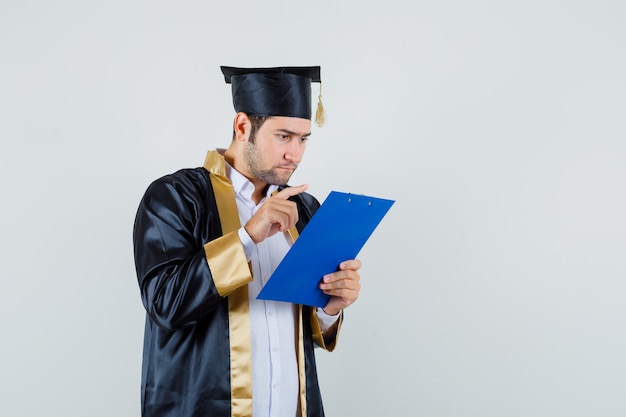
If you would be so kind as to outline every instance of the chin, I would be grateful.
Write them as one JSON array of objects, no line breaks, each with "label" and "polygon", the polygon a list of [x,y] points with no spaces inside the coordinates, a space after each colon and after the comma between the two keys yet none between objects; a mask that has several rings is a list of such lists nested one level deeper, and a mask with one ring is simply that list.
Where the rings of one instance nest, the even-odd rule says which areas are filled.
[{"label": "chin", "polygon": [[291,175],[290,174],[287,178],[283,178],[279,177],[278,176],[274,178],[273,184],[279,186],[285,186],[288,184],[289,180],[291,177]]}]

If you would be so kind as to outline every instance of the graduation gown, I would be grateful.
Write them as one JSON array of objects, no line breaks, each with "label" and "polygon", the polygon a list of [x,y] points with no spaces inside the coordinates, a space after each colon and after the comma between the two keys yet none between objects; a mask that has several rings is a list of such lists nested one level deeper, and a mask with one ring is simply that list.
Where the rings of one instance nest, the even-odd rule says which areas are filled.
[{"label": "graduation gown", "polygon": [[[225,161],[217,151],[209,151],[203,167],[182,170],[157,180],[149,186],[138,208],[133,235],[136,270],[143,304],[147,312],[142,365],[141,404],[143,417],[219,417],[252,415],[252,372],[249,310],[247,283],[252,281],[251,271],[237,233],[240,226],[233,186],[225,175]],[[323,334],[320,330],[314,307],[299,306],[296,350],[300,385],[300,405],[302,416],[316,417],[324,415],[315,364],[314,343],[329,351],[334,348],[342,318]],[[298,206],[299,220],[295,228],[300,232],[320,205],[310,194],[303,193],[291,198]],[[292,230],[292,236],[297,236],[297,230]]]}]

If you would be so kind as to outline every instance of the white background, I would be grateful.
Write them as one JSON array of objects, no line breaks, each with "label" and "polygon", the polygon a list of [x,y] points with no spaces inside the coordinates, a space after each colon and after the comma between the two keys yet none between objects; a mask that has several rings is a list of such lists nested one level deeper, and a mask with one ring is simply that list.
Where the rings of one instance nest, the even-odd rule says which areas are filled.
[{"label": "white background", "polygon": [[359,256],[363,261],[361,299],[346,312],[346,323],[336,353],[318,352],[319,371],[328,416],[527,417],[626,416],[625,256],[626,244],[626,2],[621,0],[331,1],[84,1],[2,0],[0,7],[0,261],[0,416],[138,416],[141,356],[144,317],[134,273],[131,238],[135,209],[149,182],[182,167],[201,166],[206,150],[229,145],[234,110],[218,66],[321,65],[328,126],[314,129],[304,162],[291,183],[306,182],[321,201],[331,189],[395,199],[396,203]]}]

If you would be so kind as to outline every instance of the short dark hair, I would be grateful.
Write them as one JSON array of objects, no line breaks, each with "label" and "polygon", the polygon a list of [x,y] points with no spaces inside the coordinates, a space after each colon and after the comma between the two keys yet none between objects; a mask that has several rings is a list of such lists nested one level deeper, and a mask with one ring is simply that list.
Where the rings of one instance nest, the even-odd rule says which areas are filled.
[{"label": "short dark hair", "polygon": [[[251,121],[251,130],[249,140],[252,143],[256,142],[255,141],[255,136],[257,131],[261,128],[265,121],[271,117],[273,116],[249,116],[249,120]],[[236,136],[234,130],[233,133],[233,140],[235,140]]]}]

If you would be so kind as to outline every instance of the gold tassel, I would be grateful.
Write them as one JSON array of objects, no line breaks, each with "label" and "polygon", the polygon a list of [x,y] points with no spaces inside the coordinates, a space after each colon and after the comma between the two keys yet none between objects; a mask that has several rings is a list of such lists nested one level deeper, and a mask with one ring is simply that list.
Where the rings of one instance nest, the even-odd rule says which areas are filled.
[{"label": "gold tassel", "polygon": [[325,113],[322,101],[322,96],[321,91],[322,87],[320,82],[320,92],[318,96],[318,102],[316,112],[315,121],[316,119],[316,124],[320,127],[324,126],[325,122]]}]

